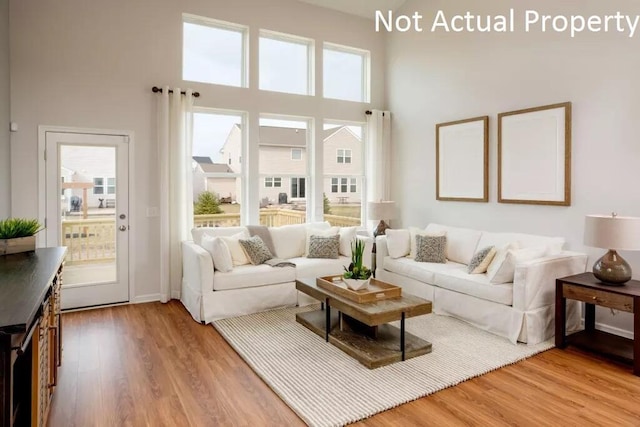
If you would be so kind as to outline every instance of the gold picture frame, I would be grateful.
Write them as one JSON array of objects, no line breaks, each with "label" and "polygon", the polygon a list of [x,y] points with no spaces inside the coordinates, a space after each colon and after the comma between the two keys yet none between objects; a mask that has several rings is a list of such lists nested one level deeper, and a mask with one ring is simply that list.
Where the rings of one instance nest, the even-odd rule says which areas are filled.
[{"label": "gold picture frame", "polygon": [[436,200],[445,201],[488,202],[489,196],[488,170],[489,162],[489,116],[483,116],[437,124],[436,129]]},{"label": "gold picture frame", "polygon": [[555,104],[502,113],[498,114],[498,203],[506,203],[563,206],[571,206],[571,152],[572,104],[568,102]]}]

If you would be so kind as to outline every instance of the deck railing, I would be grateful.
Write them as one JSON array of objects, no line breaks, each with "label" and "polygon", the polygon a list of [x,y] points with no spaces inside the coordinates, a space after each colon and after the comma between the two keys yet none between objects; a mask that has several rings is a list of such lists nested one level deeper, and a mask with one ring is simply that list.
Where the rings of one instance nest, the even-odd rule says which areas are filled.
[{"label": "deck railing", "polygon": [[[68,248],[66,260],[67,264],[77,264],[97,262],[109,262],[115,260],[116,254],[116,226],[114,218],[102,218],[98,219],[75,219],[62,221],[62,245]],[[260,209],[260,224],[267,226],[278,226],[294,224],[303,224],[306,220],[306,212],[287,209]],[[200,215],[194,215],[194,227],[227,227],[240,225],[240,213],[228,214]],[[360,226],[360,218],[332,215],[325,215],[324,219],[334,226]]]}]

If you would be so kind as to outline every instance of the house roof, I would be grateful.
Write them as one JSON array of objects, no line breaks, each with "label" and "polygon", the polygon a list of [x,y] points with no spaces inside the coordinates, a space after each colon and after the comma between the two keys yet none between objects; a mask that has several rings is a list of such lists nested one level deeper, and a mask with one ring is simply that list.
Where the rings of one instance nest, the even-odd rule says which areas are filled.
[{"label": "house roof", "polygon": [[197,163],[201,165],[206,164],[211,164],[213,163],[210,157],[198,156],[192,156],[193,160],[197,162]]},{"label": "house roof", "polygon": [[204,173],[234,173],[233,169],[228,166],[227,164],[223,163],[213,163],[210,157],[196,156],[192,156],[193,160],[196,161]]}]

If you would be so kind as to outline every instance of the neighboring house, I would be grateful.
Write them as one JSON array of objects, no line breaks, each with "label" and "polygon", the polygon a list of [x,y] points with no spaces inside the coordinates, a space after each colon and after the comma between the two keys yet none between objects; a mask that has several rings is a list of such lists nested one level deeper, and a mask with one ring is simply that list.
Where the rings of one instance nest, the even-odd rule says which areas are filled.
[{"label": "neighboring house", "polygon": [[193,193],[194,201],[197,200],[199,194],[206,191],[216,194],[219,199],[226,199],[232,202],[238,201],[240,194],[240,181],[235,175],[227,177],[221,176],[218,174],[234,174],[234,170],[226,164],[222,163],[213,163],[210,157],[206,157],[194,156],[192,164],[193,174]]},{"label": "neighboring house", "polygon": [[[259,142],[260,199],[268,198],[271,203],[278,204],[284,194],[288,202],[305,200],[308,170],[307,147],[307,130],[269,126],[261,126]],[[347,127],[343,126],[324,131],[324,154],[323,158],[324,178],[323,190],[331,202],[361,203],[363,166],[362,161],[362,140]],[[242,166],[241,150],[242,134],[240,125],[234,125],[225,143],[220,151],[221,159],[234,171],[240,171]]]},{"label": "neighboring house", "polygon": [[[71,182],[78,183],[86,183],[88,188],[86,192],[87,196],[83,203],[86,203],[88,208],[97,208],[101,205],[99,199],[103,199],[103,207],[107,207],[107,199],[110,207],[115,206],[116,190],[115,155],[115,149],[110,147],[68,146],[62,146],[60,151],[61,167],[61,183],[67,183]],[[75,196],[84,199],[82,188],[70,188],[61,190],[62,196],[63,209],[71,212],[71,197]]]}]

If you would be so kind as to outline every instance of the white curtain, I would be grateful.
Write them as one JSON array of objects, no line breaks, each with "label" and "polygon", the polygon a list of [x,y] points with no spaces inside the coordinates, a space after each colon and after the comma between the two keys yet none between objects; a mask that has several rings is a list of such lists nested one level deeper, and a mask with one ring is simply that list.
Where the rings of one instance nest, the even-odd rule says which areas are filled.
[{"label": "white curtain", "polygon": [[372,110],[371,114],[367,116],[367,133],[368,137],[367,152],[367,201],[391,200],[391,120],[391,115],[389,111]]},{"label": "white curtain", "polygon": [[167,302],[172,298],[180,298],[182,270],[181,241],[188,240],[193,223],[192,183],[191,169],[192,147],[193,98],[192,90],[186,90],[186,95],[181,95],[181,89],[175,87],[171,94],[168,87],[164,87],[158,102],[158,137],[160,176],[160,239],[161,245],[160,284],[161,302]]}]

